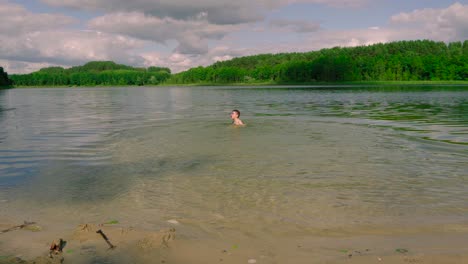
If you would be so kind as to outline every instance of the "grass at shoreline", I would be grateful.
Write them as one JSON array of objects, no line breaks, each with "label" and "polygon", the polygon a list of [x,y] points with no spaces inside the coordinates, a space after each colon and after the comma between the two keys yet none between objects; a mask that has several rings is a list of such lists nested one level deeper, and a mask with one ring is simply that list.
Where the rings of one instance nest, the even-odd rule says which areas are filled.
[{"label": "grass at shoreline", "polygon": [[211,86],[353,86],[357,85],[372,86],[390,86],[423,85],[455,85],[468,86],[468,80],[464,81],[367,81],[345,82],[300,82],[296,83],[290,82],[286,83],[280,82],[259,82],[237,83],[201,83],[179,84],[164,83],[157,85],[146,85],[142,86],[130,85],[118,85],[74,86],[24,86],[2,87],[0,89],[23,88],[29,89],[40,88],[82,88],[101,87],[105,88],[112,87],[184,87]]}]

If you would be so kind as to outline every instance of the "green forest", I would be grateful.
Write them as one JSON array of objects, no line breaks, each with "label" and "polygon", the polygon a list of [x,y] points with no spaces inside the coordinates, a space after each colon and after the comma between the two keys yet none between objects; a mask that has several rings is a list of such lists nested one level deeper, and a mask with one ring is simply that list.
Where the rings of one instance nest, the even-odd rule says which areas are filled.
[{"label": "green forest", "polygon": [[4,87],[8,87],[12,85],[12,81],[10,80],[8,75],[1,66],[0,68],[0,88]]},{"label": "green forest", "polygon": [[168,82],[176,84],[205,83],[244,83],[255,82],[288,83],[339,82],[380,81],[427,81],[468,80],[468,41],[448,43],[425,40],[418,41],[404,41],[355,47],[342,48],[338,47],[303,53],[266,54],[236,58],[228,61],[218,62],[210,66],[193,68],[187,71],[172,75]]},{"label": "green forest", "polygon": [[171,75],[170,69],[161,67],[137,68],[120,64],[110,61],[93,61],[81,66],[72,67],[68,69],[60,67],[51,67],[40,69],[39,71],[28,74],[12,74],[11,78],[15,86],[90,86],[101,85],[105,86],[116,85],[156,85],[161,83],[168,79]]},{"label": "green forest", "polygon": [[316,51],[297,53],[264,54],[235,58],[231,60],[216,63],[206,67],[197,67],[172,75],[169,68],[158,67],[138,68],[119,64],[109,61],[90,62],[82,66],[78,66],[67,69],[60,67],[50,67],[28,74],[14,74],[10,76],[15,86],[79,86],[114,85],[225,84],[248,83],[288,84],[338,82],[444,81],[468,81],[468,41],[447,43],[427,40],[403,41],[365,46],[351,47],[338,47]]}]

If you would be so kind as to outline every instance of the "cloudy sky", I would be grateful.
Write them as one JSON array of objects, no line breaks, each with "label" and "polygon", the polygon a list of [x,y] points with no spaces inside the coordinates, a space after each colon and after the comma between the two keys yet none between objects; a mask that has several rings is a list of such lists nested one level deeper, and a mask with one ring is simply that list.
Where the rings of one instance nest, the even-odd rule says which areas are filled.
[{"label": "cloudy sky", "polygon": [[10,73],[27,73],[47,66],[58,65],[66,67],[82,64],[92,60],[112,60],[120,63],[137,66],[166,66],[177,72],[194,66],[211,64],[216,61],[250,54],[301,51],[308,51],[337,46],[352,46],[400,40],[429,39],[448,42],[468,39],[468,0],[449,1],[445,0],[255,0],[26,0],[0,0],[0,64]]}]

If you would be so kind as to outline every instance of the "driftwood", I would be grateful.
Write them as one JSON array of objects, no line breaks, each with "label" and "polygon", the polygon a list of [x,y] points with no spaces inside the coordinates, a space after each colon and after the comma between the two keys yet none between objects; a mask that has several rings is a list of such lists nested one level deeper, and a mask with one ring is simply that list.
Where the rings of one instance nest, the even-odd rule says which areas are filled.
[{"label": "driftwood", "polygon": [[109,249],[114,249],[116,246],[113,245],[109,240],[107,236],[106,236],[102,230],[98,230],[98,231],[95,232],[99,234],[102,236],[102,237],[106,242],[109,246]]},{"label": "driftwood", "polygon": [[30,222],[24,221],[24,223],[20,225],[14,226],[10,228],[0,231],[0,234],[6,233],[12,231],[22,229],[28,226],[36,224],[36,222]]}]

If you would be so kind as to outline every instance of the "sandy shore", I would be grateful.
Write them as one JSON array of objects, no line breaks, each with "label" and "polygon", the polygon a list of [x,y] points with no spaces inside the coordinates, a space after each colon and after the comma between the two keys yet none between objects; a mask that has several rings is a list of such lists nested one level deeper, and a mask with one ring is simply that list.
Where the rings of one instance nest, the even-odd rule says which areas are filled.
[{"label": "sandy shore", "polygon": [[[282,240],[275,240],[270,243],[259,241],[254,238],[235,241],[231,240],[203,239],[190,238],[178,233],[177,229],[184,224],[175,220],[170,223],[175,227],[156,231],[120,225],[117,221],[106,224],[83,224],[69,230],[56,231],[38,224],[0,234],[0,263],[48,264],[61,263],[199,263],[363,263],[449,263],[457,264],[468,263],[468,228],[461,226],[448,232],[435,234],[387,235],[345,236],[319,236],[315,237],[285,234]],[[62,252],[50,255],[49,249],[52,241],[65,240]],[[1,231],[13,226],[12,223],[2,222],[0,226]],[[100,230],[104,233],[111,244],[107,243],[97,231]],[[110,245],[115,246],[111,250]]]},{"label": "sandy shore", "polygon": [[[91,224],[83,224],[78,226],[73,230],[68,233],[60,234],[52,234],[56,232],[44,232],[42,227],[38,224],[34,224],[1,234],[2,238],[0,246],[0,263],[97,263],[102,262],[109,263],[124,263],[135,260],[142,263],[146,262],[149,256],[152,260],[155,257],[163,258],[165,255],[164,251],[168,250],[175,239],[176,230],[174,228],[155,232],[146,230],[140,230],[130,227],[122,227],[112,223],[99,225]],[[62,251],[50,251],[50,247],[52,243],[59,244],[60,238],[64,241]],[[108,239],[108,243],[103,237],[98,231],[102,232]],[[5,224],[0,226],[4,230]]]}]

